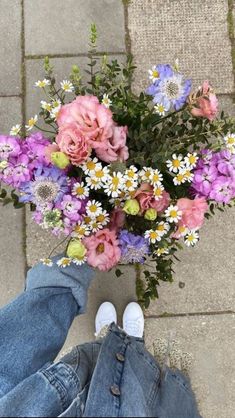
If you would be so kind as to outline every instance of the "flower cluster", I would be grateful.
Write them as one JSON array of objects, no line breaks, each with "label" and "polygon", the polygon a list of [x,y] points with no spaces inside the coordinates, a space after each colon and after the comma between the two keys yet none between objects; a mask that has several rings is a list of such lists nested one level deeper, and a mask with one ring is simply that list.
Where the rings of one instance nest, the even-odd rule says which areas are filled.
[{"label": "flower cluster", "polygon": [[[181,241],[187,246],[193,246],[199,241],[199,233],[211,204],[232,204],[235,197],[235,135],[232,123],[226,120],[213,122],[217,114],[217,98],[207,81],[196,92],[191,92],[191,80],[185,79],[176,66],[156,65],[149,72],[151,86],[138,97],[132,95],[129,83],[132,67],[129,63],[124,69],[120,86],[120,69],[115,62],[109,67],[104,59],[101,72],[95,75],[91,72],[91,87],[81,85],[81,77],[76,65],[70,78],[61,81],[57,89],[50,64],[46,62],[47,75],[34,84],[46,94],[46,99],[40,102],[40,115],[48,126],[48,138],[40,133],[31,133],[32,128],[38,128],[38,114],[30,119],[24,128],[19,124],[13,126],[9,136],[0,135],[0,181],[14,189],[12,196],[21,204],[30,204],[35,222],[55,235],[68,240],[66,255],[56,263],[63,269],[72,262],[80,265],[86,262],[102,271],[107,271],[119,264],[132,263],[144,264],[147,259],[156,261],[157,278],[146,270],[146,289],[141,295],[142,301],[157,296],[156,286],[159,280],[172,281],[173,257]],[[53,264],[49,257],[42,260],[49,267]],[[7,192],[0,190],[0,197],[4,200]],[[208,137],[218,138],[211,144]]]}]

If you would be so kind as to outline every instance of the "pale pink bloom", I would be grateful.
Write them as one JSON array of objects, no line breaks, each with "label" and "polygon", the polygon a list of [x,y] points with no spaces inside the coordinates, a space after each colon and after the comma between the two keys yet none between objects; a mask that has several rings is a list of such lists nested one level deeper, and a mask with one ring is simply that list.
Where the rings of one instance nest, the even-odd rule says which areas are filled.
[{"label": "pale pink bloom", "polygon": [[45,157],[47,162],[52,162],[51,157],[52,153],[60,151],[60,150],[59,146],[55,143],[48,145],[45,149]]},{"label": "pale pink bloom", "polygon": [[125,221],[126,215],[124,211],[120,208],[116,208],[111,212],[111,216],[109,225],[109,229],[112,230],[119,232],[118,231],[123,228]]},{"label": "pale pink bloom", "polygon": [[120,126],[114,126],[112,136],[107,140],[102,143],[102,147],[96,149],[96,153],[98,157],[103,161],[110,163],[115,161],[119,161],[123,162],[127,160],[129,156],[128,147],[126,146],[127,132],[127,127]]},{"label": "pale pink bloom", "polygon": [[211,87],[208,81],[204,81],[204,82],[201,88],[198,93],[199,94],[194,95],[192,101],[193,107],[191,108],[191,112],[193,116],[199,117],[203,117],[208,119],[211,121],[215,118],[218,111],[218,100],[216,96],[213,92]]},{"label": "pale pink bloom", "polygon": [[86,238],[83,241],[87,249],[87,261],[90,266],[95,267],[102,271],[108,271],[113,267],[117,265],[121,257],[121,251],[119,247],[119,242],[116,235],[115,231],[112,231],[106,228],[97,232],[97,233]]},{"label": "pale pink bloom", "polygon": [[71,163],[75,165],[79,165],[88,159],[91,152],[91,148],[83,135],[83,134],[75,123],[71,123],[67,125],[63,125],[59,128],[59,132],[56,138],[56,143],[58,144],[60,151],[64,152],[68,157],[70,159]]},{"label": "pale pink bloom", "polygon": [[202,198],[196,198],[193,200],[191,200],[187,198],[182,198],[177,201],[177,206],[180,211],[182,211],[182,216],[180,221],[179,222],[179,226],[183,225],[190,229],[199,229],[203,225],[206,211],[208,210],[208,205],[206,200],[203,196]]},{"label": "pale pink bloom", "polygon": [[142,183],[140,187],[135,194],[135,197],[138,201],[140,205],[142,215],[147,209],[153,208],[158,212],[162,212],[169,206],[170,200],[170,194],[165,191],[163,191],[162,198],[158,200],[155,199],[153,186],[152,186],[148,183]]},{"label": "pale pink bloom", "polygon": [[60,127],[66,124],[76,123],[78,126],[80,131],[93,148],[97,148],[102,145],[102,143],[112,136],[112,134],[114,123],[112,117],[112,112],[99,102],[98,98],[94,96],[79,96],[72,102],[61,107],[57,119],[58,126]]}]

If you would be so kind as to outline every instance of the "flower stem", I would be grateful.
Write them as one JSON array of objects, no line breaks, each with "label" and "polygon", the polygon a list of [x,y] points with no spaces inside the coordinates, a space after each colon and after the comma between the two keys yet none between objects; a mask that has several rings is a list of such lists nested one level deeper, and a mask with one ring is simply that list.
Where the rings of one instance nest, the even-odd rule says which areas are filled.
[{"label": "flower stem", "polygon": [[68,240],[68,239],[67,235],[63,240],[56,245],[51,251],[48,257],[49,258],[50,258],[56,249],[61,245]]}]

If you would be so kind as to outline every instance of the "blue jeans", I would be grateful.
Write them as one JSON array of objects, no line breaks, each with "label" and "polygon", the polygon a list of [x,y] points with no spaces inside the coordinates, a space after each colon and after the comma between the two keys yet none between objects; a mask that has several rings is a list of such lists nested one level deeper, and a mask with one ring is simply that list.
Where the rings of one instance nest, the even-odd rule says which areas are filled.
[{"label": "blue jeans", "polygon": [[65,341],[70,326],[75,316],[84,312],[86,307],[88,288],[95,272],[87,266],[78,267],[73,265],[61,270],[56,264],[50,268],[40,264],[28,272],[26,291],[15,300],[0,311],[0,417],[18,417],[93,416],[152,416],[162,418],[199,418],[195,400],[189,383],[180,372],[172,372],[169,368],[162,373],[157,363],[144,347],[143,340],[129,337],[113,323],[106,338],[100,341],[76,347],[58,363],[53,363]]}]

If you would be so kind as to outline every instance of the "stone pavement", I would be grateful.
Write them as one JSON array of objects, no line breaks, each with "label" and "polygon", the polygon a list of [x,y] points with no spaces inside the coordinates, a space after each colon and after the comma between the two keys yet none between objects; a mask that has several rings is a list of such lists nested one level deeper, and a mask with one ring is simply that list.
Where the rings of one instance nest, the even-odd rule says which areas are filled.
[{"label": "stone pavement", "polygon": [[[72,64],[77,63],[83,71],[87,58],[87,37],[90,23],[96,22],[100,36],[98,50],[123,59],[126,52],[132,52],[138,67],[135,74],[134,87],[138,91],[146,86],[148,68],[159,62],[173,62],[178,57],[183,72],[193,78],[195,87],[208,77],[215,87],[223,107],[231,114],[235,114],[233,100],[235,89],[235,38],[233,22],[234,12],[234,0],[199,0],[195,1],[179,0],[109,0],[0,0],[2,36],[0,40],[0,132],[7,133],[13,124],[19,123],[38,112],[41,97],[32,84],[42,76],[42,60],[46,55],[50,55],[59,80],[67,77]],[[154,337],[173,337],[178,339],[185,350],[193,353],[195,360],[192,372],[192,382],[196,392],[203,418],[233,418],[235,409],[234,348],[235,276],[234,209],[223,214],[217,214],[203,229],[200,243],[195,250],[186,250],[180,255],[183,261],[175,266],[176,272],[175,283],[161,286],[160,299],[152,304],[146,313],[146,342],[150,350]],[[4,305],[24,287],[25,270],[40,258],[47,255],[57,242],[33,224],[29,213],[6,206],[0,208],[1,218],[1,229],[0,249],[2,254],[0,292],[0,306]],[[75,321],[63,350],[67,351],[72,345],[92,339],[94,318],[97,306],[107,298],[117,305],[120,318],[124,305],[135,298],[135,270],[131,267],[125,267],[126,274],[118,280],[113,273],[98,274],[90,291],[88,314]]]}]

